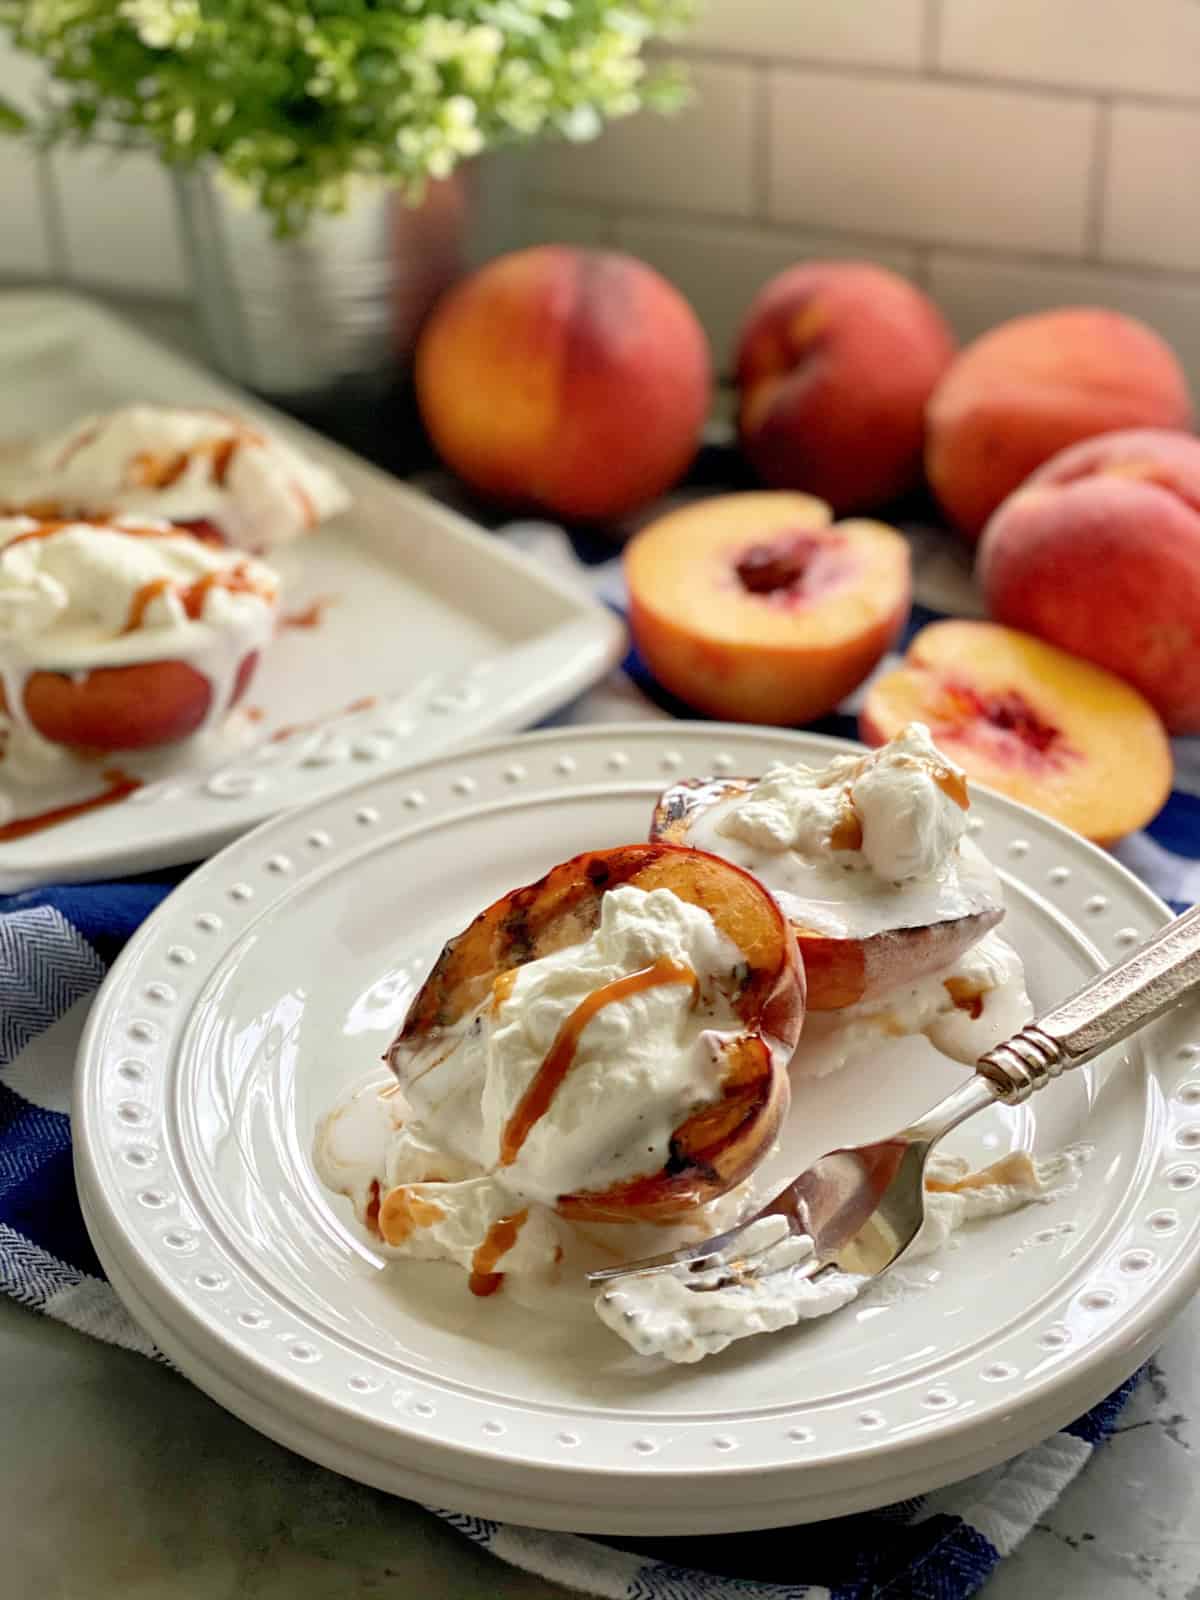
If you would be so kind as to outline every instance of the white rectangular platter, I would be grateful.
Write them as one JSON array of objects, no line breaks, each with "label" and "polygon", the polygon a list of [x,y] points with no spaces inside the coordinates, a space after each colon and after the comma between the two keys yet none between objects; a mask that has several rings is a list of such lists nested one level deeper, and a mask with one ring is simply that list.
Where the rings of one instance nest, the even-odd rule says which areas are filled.
[{"label": "white rectangular platter", "polygon": [[295,614],[318,602],[319,625],[283,630],[266,655],[248,695],[256,720],[248,742],[199,756],[182,747],[164,754],[153,780],[122,802],[0,845],[0,892],[53,882],[92,880],[201,859],[276,812],[490,734],[529,725],[575,696],[617,662],[624,647],[624,631],[614,616],[573,586],[534,565],[470,522],[155,343],[92,302],[60,293],[14,292],[0,297],[0,451],[96,411],[135,401],[216,407],[261,419],[336,472],[354,497],[351,510],[270,558],[284,581],[285,611]]}]

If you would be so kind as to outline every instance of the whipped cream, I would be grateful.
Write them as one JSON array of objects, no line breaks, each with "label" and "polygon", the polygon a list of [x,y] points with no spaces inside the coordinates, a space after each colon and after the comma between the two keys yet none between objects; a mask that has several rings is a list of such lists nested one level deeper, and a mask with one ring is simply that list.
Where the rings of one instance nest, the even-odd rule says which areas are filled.
[{"label": "whipped cream", "polygon": [[51,770],[24,710],[24,682],[35,670],[74,673],[160,660],[184,660],[212,683],[211,719],[227,711],[238,666],[249,652],[263,649],[275,632],[278,581],[272,569],[241,552],[204,542],[164,522],[123,518],[107,523],[44,523],[29,517],[0,518],[0,681],[13,737],[5,757],[6,777],[12,778],[18,754],[27,777]]},{"label": "whipped cream", "polygon": [[[690,1283],[710,1285],[697,1293],[674,1271],[628,1280],[598,1293],[594,1306],[601,1321],[640,1354],[687,1365],[717,1353],[737,1340],[831,1314],[855,1300],[872,1280],[833,1269],[814,1277],[815,1251],[811,1238],[789,1234],[785,1218],[768,1216],[757,1220],[746,1229],[744,1255],[761,1252],[758,1272],[726,1283],[727,1269],[688,1274]],[[964,1158],[934,1153],[926,1168],[926,1220],[919,1236],[901,1256],[906,1263],[935,1252],[962,1226],[1055,1199],[1073,1187],[1091,1149],[1076,1145],[1043,1161],[1017,1150],[984,1170],[973,1173]]]},{"label": "whipped cream", "polygon": [[210,410],[134,405],[87,417],[37,448],[27,474],[4,496],[10,505],[46,516],[152,516],[175,522],[208,521],[235,547],[258,552],[288,542],[347,507],[350,497],[333,475],[264,427]]},{"label": "whipped cream", "polygon": [[1017,1032],[1033,1015],[1020,956],[997,932],[990,932],[946,969],[912,983],[891,988],[879,996],[839,1010],[808,1013],[792,1067],[794,1076],[822,1077],[866,1056],[876,1056],[889,1039],[922,1034],[944,1055],[973,1066],[980,1056]]},{"label": "whipped cream", "polygon": [[[599,925],[587,940],[512,970],[474,1014],[454,1028],[393,1059],[399,1082],[383,1141],[364,1163],[358,1118],[371,1116],[370,1106],[351,1101],[333,1111],[318,1130],[314,1161],[326,1185],[349,1195],[359,1216],[370,1225],[372,1202],[379,1201],[378,1231],[392,1253],[448,1260],[478,1273],[478,1252],[492,1231],[507,1220],[522,1218],[510,1245],[488,1268],[493,1272],[535,1271],[553,1264],[560,1250],[563,1224],[552,1212],[560,1197],[659,1172],[669,1161],[672,1134],[695,1110],[720,1098],[726,1049],[745,1032],[721,985],[744,959],[706,912],[662,888],[647,892],[625,884],[602,896]],[[522,1121],[526,1096],[565,1027],[589,997],[659,963],[677,974],[601,1004],[578,1033],[565,1074],[536,1118]]]},{"label": "whipped cream", "polygon": [[794,923],[831,936],[864,938],[893,928],[922,926],[996,908],[1002,900],[998,877],[982,852],[965,836],[967,791],[963,772],[938,751],[924,725],[913,722],[882,748],[861,756],[837,756],[824,768],[776,764],[750,788],[733,791],[719,780],[700,799],[688,826],[686,842],[730,859],[759,878]]}]

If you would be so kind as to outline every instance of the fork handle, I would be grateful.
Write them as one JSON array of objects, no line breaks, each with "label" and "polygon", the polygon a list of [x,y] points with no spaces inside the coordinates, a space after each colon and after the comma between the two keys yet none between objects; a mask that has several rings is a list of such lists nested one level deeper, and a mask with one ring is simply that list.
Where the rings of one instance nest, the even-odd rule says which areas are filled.
[{"label": "fork handle", "polygon": [[1169,922],[1122,963],[1096,976],[1070,997],[979,1058],[976,1071],[991,1083],[998,1098],[1011,1105],[1019,1104],[1066,1069],[1087,1061],[1129,1035],[1183,997],[1200,979],[1200,904]]}]

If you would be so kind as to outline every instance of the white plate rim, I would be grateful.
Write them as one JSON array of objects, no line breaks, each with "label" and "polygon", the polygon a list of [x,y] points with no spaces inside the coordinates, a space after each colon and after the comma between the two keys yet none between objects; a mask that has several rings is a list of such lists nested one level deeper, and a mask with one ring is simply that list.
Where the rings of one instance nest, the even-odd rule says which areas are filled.
[{"label": "white plate rim", "polygon": [[[668,746],[751,742],[761,746],[829,751],[851,748],[846,742],[819,735],[717,724],[639,724],[549,730],[516,740],[495,741],[460,752],[456,758],[437,757],[405,772],[404,781],[415,785],[459,761],[496,759],[508,762],[508,770],[522,769],[521,755],[561,745],[614,746],[607,765],[612,775],[609,787],[628,781],[628,752],[619,747],[652,744],[657,752]],[[92,1119],[86,1090],[105,1013],[144,950],[152,948],[172,912],[170,899],[139,931],[107,981],[102,999],[93,1009],[81,1051],[76,1097],[76,1159],[80,1185],[102,1260],[108,1255],[121,1274],[120,1220],[107,1204],[91,1149]],[[1200,1259],[1186,1269],[1163,1274],[1154,1281],[1153,1290],[1140,1295],[1138,1319],[1116,1318],[1109,1334],[1093,1342],[1084,1360],[1072,1363],[1072,1397],[1058,1421],[1064,1421],[1098,1399],[1114,1383],[1111,1344],[1119,1340],[1123,1377],[1143,1356],[1142,1345],[1163,1327],[1200,1282]],[[878,1465],[907,1450],[905,1439],[875,1439],[854,1450],[804,1463],[756,1464],[732,1459],[700,1468],[693,1462],[678,1467],[666,1464],[640,1468],[635,1476],[643,1495],[648,1483],[663,1484],[673,1479],[694,1482],[699,1471],[733,1485],[740,1479],[772,1480],[804,1468],[849,1469],[865,1459]],[[1169,914],[1157,897],[1123,867],[1058,825],[1004,797],[987,793],[983,804],[1026,830],[1038,829],[1071,854],[1082,855],[1140,906],[1151,926]],[[292,831],[327,802],[319,802],[268,822],[196,873],[188,884],[203,888],[244,854],[251,856],[276,833]],[[590,1464],[568,1457],[554,1464],[558,1483],[607,1476],[618,1479],[630,1476],[628,1467]],[[376,791],[391,787],[395,780],[375,778],[337,796],[338,804],[352,805],[356,815],[373,808],[362,804]],[[428,1452],[429,1435],[391,1415],[387,1420],[388,1437],[409,1439]],[[949,1418],[937,1436],[944,1445],[979,1426],[977,1417]],[[1025,1410],[1062,1385],[1062,1376],[1048,1373],[1021,1404]],[[459,1441],[453,1448],[489,1463],[497,1460],[496,1450],[476,1445],[473,1449]],[[354,1410],[342,1395],[335,1403],[324,1398],[319,1404],[339,1419]],[[1011,1428],[996,1438],[1000,1459],[1011,1451],[1008,1443],[1020,1435]],[[1100,1375],[1100,1390],[1079,1401],[1093,1367]],[[237,931],[239,939],[271,903],[268,899]],[[584,1526],[575,1516],[554,1526]],[[654,782],[670,781],[659,766]],[[377,837],[382,840],[409,830],[397,829]],[[799,1505],[786,1520],[801,1520]],[[712,1528],[711,1515],[705,1514],[704,1526]]]}]

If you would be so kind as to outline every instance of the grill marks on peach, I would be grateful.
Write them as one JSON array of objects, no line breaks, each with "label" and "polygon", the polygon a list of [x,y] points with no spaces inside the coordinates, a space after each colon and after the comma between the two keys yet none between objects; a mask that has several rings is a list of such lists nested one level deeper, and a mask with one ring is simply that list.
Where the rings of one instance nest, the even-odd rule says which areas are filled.
[{"label": "grill marks on peach", "polygon": [[691,986],[694,999],[698,994],[700,981],[692,968],[662,956],[649,966],[603,986],[586,997],[563,1022],[552,1045],[502,1131],[500,1146],[500,1165],[504,1167],[513,1164],[531,1130],[548,1110],[555,1094],[570,1070],[584,1029],[603,1008],[659,985],[687,983]]}]

